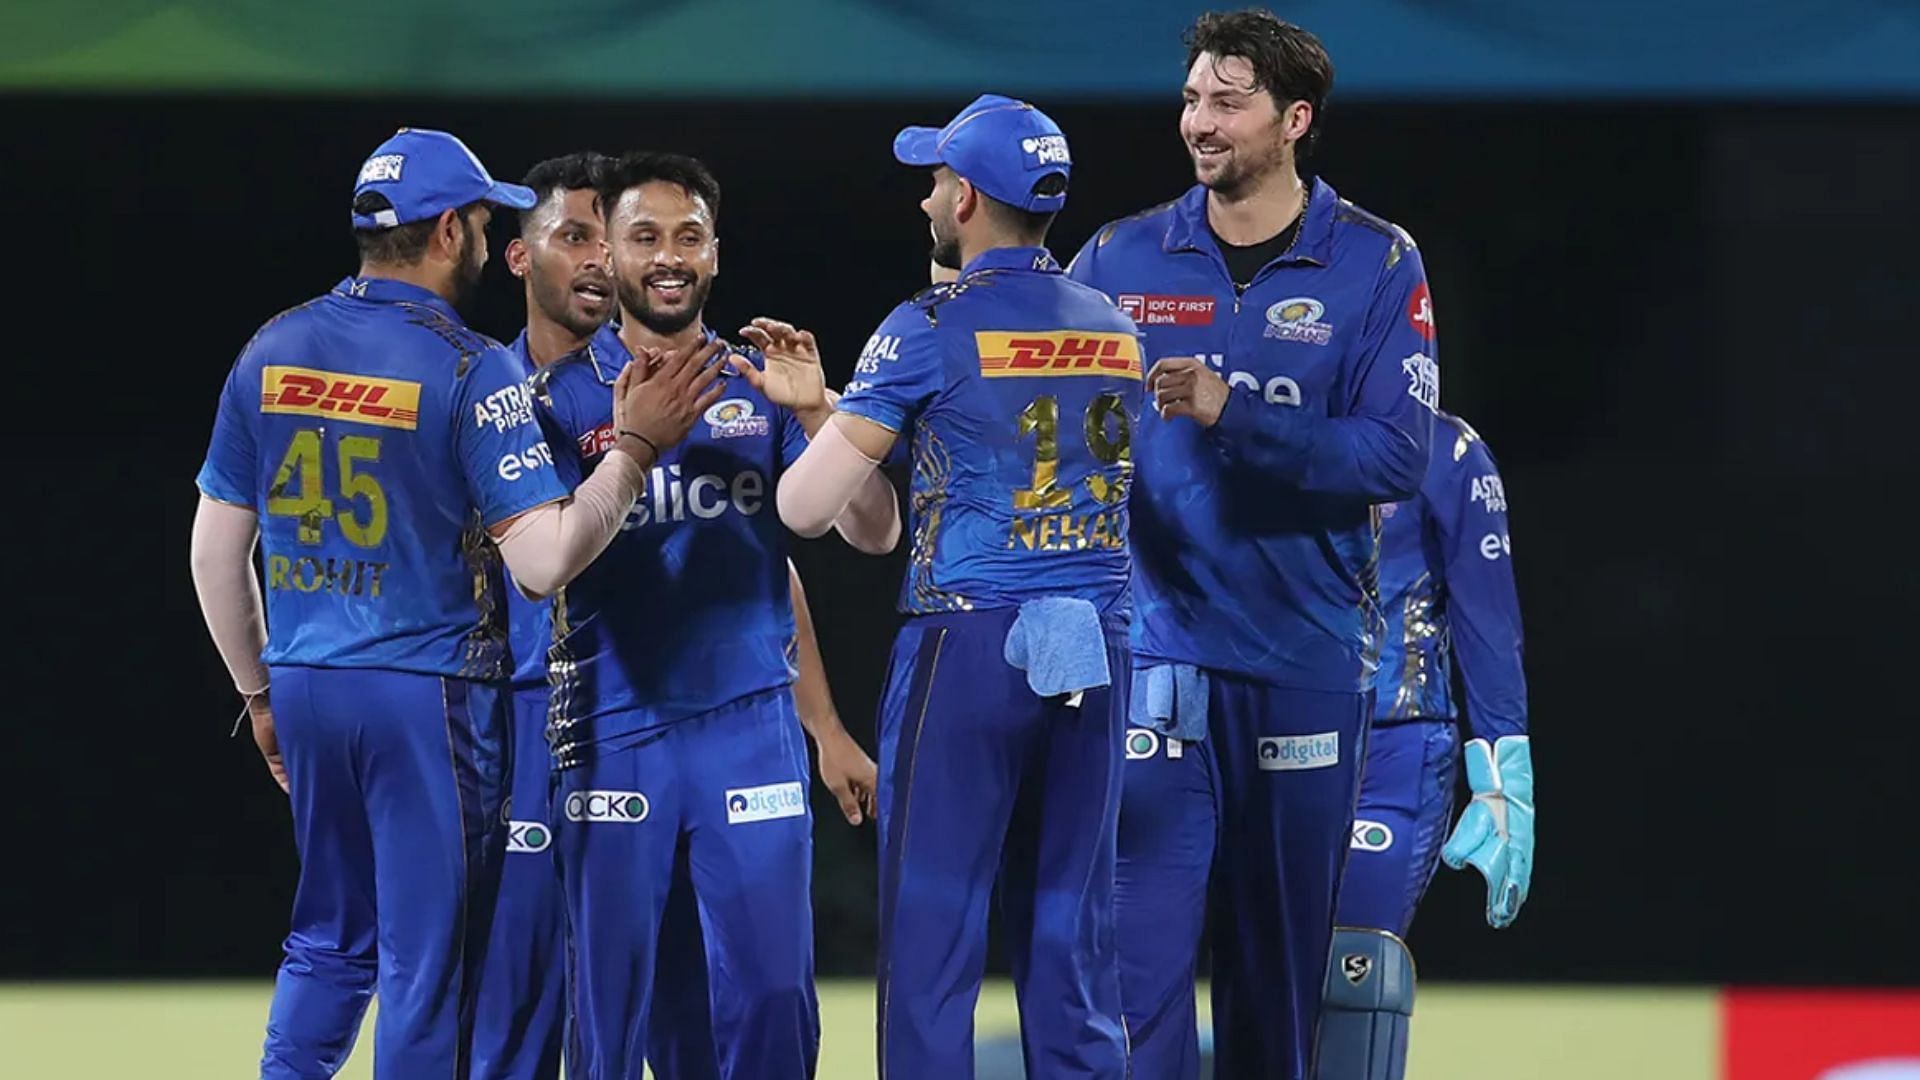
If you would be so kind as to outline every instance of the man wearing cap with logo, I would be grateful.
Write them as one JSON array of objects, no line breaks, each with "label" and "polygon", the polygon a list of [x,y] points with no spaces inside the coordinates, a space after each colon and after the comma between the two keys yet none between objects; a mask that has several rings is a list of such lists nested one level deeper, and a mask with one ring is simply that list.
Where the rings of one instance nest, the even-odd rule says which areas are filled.
[{"label": "man wearing cap with logo", "polygon": [[[796,656],[796,628],[785,534],[771,506],[778,477],[806,446],[806,429],[826,422],[824,403],[808,416],[783,407],[716,360],[727,346],[703,324],[703,306],[718,268],[719,184],[700,162],[682,155],[635,152],[606,167],[599,204],[611,247],[610,277],[622,320],[617,334],[603,329],[534,377],[535,391],[585,472],[597,475],[617,432],[605,388],[629,355],[702,353],[720,376],[686,445],[662,455],[651,471],[650,496],[636,505],[608,553],[550,605],[548,736],[554,758],[554,844],[570,926],[576,1037],[568,1055],[568,1074],[587,1080],[639,1079],[647,1052],[662,1077],[698,1076],[705,1056],[717,1057],[720,1077],[743,1078],[811,1076],[817,1055],[818,1021],[812,981],[811,836],[803,724],[821,746],[822,768],[857,824],[869,762],[825,701],[824,672],[805,710],[796,710]],[[660,940],[676,865],[688,875],[705,940],[705,980],[654,989],[661,954],[684,955],[687,939]],[[840,524],[852,543],[891,547],[898,528],[894,494],[884,480]],[[663,1039],[656,1023],[682,1033],[710,1006],[713,1030],[706,1056],[685,1040]],[[859,530],[863,510],[882,527],[872,540]]]},{"label": "man wearing cap with logo", "polygon": [[1212,869],[1213,1022],[1218,1076],[1307,1078],[1331,941],[1336,892],[1347,853],[1378,652],[1375,504],[1412,498],[1425,471],[1439,389],[1434,326],[1420,254],[1403,230],[1342,200],[1323,180],[1302,180],[1296,161],[1310,148],[1333,76],[1330,60],[1314,36],[1259,9],[1202,16],[1189,31],[1182,133],[1199,183],[1177,200],[1103,227],[1078,253],[1069,275],[1108,294],[1139,323],[1147,341],[1149,411],[1140,422],[1132,547],[1137,569],[1135,727],[1180,741],[1182,753],[1130,762],[1121,819],[1119,916],[1124,995],[1139,1075],[1174,1078],[1196,1075],[1192,968]]},{"label": "man wearing cap with logo", "polygon": [[[1404,1074],[1414,985],[1412,958],[1402,940],[1438,861],[1477,868],[1488,881],[1487,920],[1497,929],[1513,923],[1530,887],[1534,814],[1530,775],[1501,774],[1500,760],[1528,741],[1520,614],[1512,567],[1505,487],[1485,442],[1464,421],[1443,411],[1431,449],[1431,461],[1416,498],[1381,506],[1380,590],[1385,621],[1379,686],[1349,856],[1339,896],[1333,953],[1319,1033],[1318,1075],[1326,1080],[1398,1078]],[[1452,683],[1454,661],[1458,662],[1472,737],[1464,749],[1474,798],[1444,846],[1460,751]]]},{"label": "man wearing cap with logo", "polygon": [[[962,271],[954,283],[933,286],[894,310],[865,345],[846,395],[777,492],[782,519],[803,536],[823,533],[900,439],[912,446],[913,548],[900,606],[909,617],[896,642],[881,708],[881,873],[878,1029],[881,1078],[971,1077],[974,1009],[986,960],[988,905],[998,886],[1020,1008],[1029,1077],[1124,1077],[1128,1070],[1112,926],[1114,836],[1127,690],[1129,438],[1140,403],[1139,345],[1132,326],[1102,295],[1067,281],[1043,244],[1054,214],[1064,203],[1071,159],[1060,128],[1029,104],[989,94],[973,102],[943,129],[907,128],[894,142],[899,161],[933,170],[931,195],[921,204],[932,223],[935,262]],[[760,323],[769,379],[818,364],[811,339],[783,324]]]},{"label": "man wearing cap with logo", "polygon": [[[499,345],[465,327],[453,306],[477,281],[486,259],[485,228],[493,206],[531,207],[530,190],[494,181],[461,141],[443,132],[403,128],[363,164],[354,191],[353,223],[362,266],[329,293],[270,320],[243,349],[221,393],[192,537],[192,572],[209,629],[242,695],[271,774],[289,792],[302,870],[269,1020],[262,1077],[331,1076],[344,1062],[371,994],[381,995],[373,1068],[377,1077],[467,1076],[474,999],[503,847],[505,625],[495,546],[523,589],[542,595],[561,589],[607,545],[643,488],[644,469],[693,422],[701,377],[688,364],[670,365],[645,382],[624,373],[611,392],[623,434],[615,462],[569,495],[556,476],[528,394]],[[266,619],[251,558],[256,538],[265,550]]]}]

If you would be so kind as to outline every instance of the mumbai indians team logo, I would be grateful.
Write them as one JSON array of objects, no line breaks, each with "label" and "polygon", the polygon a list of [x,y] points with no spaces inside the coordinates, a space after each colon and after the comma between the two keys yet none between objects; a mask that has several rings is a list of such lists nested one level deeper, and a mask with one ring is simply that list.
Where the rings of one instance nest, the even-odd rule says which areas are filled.
[{"label": "mumbai indians team logo", "polygon": [[769,434],[770,429],[767,417],[755,415],[754,403],[745,399],[733,398],[720,401],[707,410],[704,417],[711,428],[712,438],[734,438]]},{"label": "mumbai indians team logo", "polygon": [[544,851],[550,846],[552,837],[549,828],[542,822],[508,821],[508,838],[506,850],[510,853],[538,853]]},{"label": "mumbai indians team logo", "polygon": [[1323,346],[1329,344],[1333,331],[1332,325],[1319,320],[1326,310],[1323,303],[1311,297],[1297,297],[1280,301],[1266,310],[1267,325],[1264,332],[1265,337]]},{"label": "mumbai indians team logo", "polygon": [[1372,852],[1380,852],[1389,849],[1394,841],[1393,831],[1388,825],[1378,822],[1355,819],[1351,836],[1351,849]]},{"label": "mumbai indians team logo", "polygon": [[570,793],[565,800],[564,811],[568,820],[578,822],[640,823],[646,820],[650,811],[650,803],[643,793],[632,791],[587,790]]}]

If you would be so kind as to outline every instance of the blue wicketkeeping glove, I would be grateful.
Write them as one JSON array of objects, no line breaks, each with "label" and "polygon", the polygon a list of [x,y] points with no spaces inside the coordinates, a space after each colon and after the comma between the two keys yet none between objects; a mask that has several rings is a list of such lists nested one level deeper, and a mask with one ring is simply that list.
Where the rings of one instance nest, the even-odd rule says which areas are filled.
[{"label": "blue wicketkeeping glove", "polygon": [[1492,746],[1485,739],[1472,739],[1464,746],[1468,783],[1473,796],[1440,856],[1455,871],[1473,865],[1488,883],[1488,923],[1498,929],[1512,924],[1528,895],[1533,860],[1535,811],[1529,738],[1525,736],[1500,737]]}]

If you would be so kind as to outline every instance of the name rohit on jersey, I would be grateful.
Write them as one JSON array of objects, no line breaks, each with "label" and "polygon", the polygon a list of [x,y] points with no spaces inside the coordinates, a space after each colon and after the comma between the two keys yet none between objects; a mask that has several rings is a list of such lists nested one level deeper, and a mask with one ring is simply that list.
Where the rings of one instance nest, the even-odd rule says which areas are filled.
[{"label": "name rohit on jersey", "polygon": [[384,573],[389,567],[388,562],[329,557],[324,559],[308,556],[293,558],[283,555],[270,555],[266,561],[267,587],[271,590],[311,594],[326,591],[342,596],[380,599]]},{"label": "name rohit on jersey", "polygon": [[512,384],[494,392],[481,401],[475,403],[474,412],[476,428],[483,428],[491,423],[499,433],[516,427],[533,423],[533,396],[528,388],[521,384]]}]

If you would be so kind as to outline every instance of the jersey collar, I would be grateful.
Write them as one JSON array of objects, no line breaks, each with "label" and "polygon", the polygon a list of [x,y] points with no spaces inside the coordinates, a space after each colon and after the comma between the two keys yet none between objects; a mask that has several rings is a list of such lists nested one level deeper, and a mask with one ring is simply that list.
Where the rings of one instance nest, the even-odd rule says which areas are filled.
[{"label": "jersey collar", "polygon": [[334,295],[379,303],[410,304],[430,307],[463,326],[464,321],[452,305],[438,294],[422,287],[392,279],[374,277],[348,276],[334,288]]},{"label": "jersey collar", "polygon": [[978,255],[962,269],[962,277],[984,270],[1021,270],[1045,273],[1061,273],[1062,269],[1045,247],[1002,247],[987,250]]},{"label": "jersey collar", "polygon": [[[1306,215],[1298,238],[1289,253],[1277,261],[1282,263],[1305,262],[1325,266],[1330,264],[1334,216],[1338,197],[1333,188],[1316,176],[1311,183]],[[1206,187],[1196,185],[1177,201],[1163,244],[1165,252],[1192,251],[1218,254],[1218,246],[1213,240],[1206,216]]]}]

